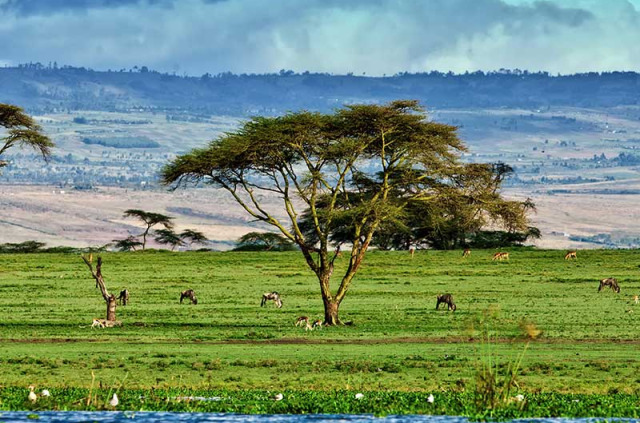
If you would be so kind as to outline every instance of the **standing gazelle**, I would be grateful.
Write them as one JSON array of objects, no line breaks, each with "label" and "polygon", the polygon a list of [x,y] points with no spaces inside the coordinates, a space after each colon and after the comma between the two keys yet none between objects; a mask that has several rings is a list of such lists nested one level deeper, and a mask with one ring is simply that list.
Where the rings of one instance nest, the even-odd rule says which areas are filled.
[{"label": "standing gazelle", "polygon": [[565,255],[564,259],[566,260],[573,259],[577,259],[577,251],[568,251]]},{"label": "standing gazelle", "polygon": [[507,252],[496,252],[492,257],[492,261],[493,261],[500,260],[498,261],[505,260],[509,260],[509,253]]}]

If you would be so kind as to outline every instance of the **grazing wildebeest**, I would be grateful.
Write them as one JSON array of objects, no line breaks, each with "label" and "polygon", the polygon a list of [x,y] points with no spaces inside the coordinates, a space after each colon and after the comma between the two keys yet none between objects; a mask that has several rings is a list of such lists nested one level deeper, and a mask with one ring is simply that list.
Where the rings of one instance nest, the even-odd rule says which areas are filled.
[{"label": "grazing wildebeest", "polygon": [[436,310],[438,310],[441,303],[444,303],[448,305],[448,310],[454,311],[456,310],[456,306],[453,300],[453,298],[451,294],[445,294],[441,295],[437,295],[437,301]]},{"label": "grazing wildebeest", "polygon": [[618,284],[617,279],[613,278],[608,278],[600,280],[598,291],[599,293],[603,288],[608,287],[609,287],[618,294],[620,292],[620,288]]},{"label": "grazing wildebeest", "polygon": [[499,260],[509,260],[509,253],[507,252],[498,252],[494,254],[492,258],[492,261]]},{"label": "grazing wildebeest", "polygon": [[577,251],[568,251],[565,256],[564,259],[567,260],[572,259],[570,258],[577,259]]},{"label": "grazing wildebeest", "polygon": [[129,301],[129,291],[126,289],[125,289],[120,292],[118,299],[121,305],[126,306]]},{"label": "grazing wildebeest", "polygon": [[282,301],[278,292],[274,291],[269,293],[264,293],[262,297],[261,306],[265,306],[266,302],[270,300],[273,300],[277,308],[282,308]]},{"label": "grazing wildebeest", "polygon": [[197,305],[198,301],[196,297],[195,292],[191,289],[187,290],[181,292],[180,301],[181,305],[183,301],[186,298],[190,299],[191,304],[196,305]]},{"label": "grazing wildebeest", "polygon": [[465,248],[467,249],[464,249],[462,257],[469,257],[471,253],[471,250],[469,248]]}]

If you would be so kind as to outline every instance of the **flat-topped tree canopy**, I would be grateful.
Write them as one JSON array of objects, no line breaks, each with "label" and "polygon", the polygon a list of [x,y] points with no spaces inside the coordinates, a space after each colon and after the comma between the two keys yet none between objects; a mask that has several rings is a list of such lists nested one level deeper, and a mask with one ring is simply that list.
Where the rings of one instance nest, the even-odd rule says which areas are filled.
[{"label": "flat-topped tree canopy", "polygon": [[51,155],[51,149],[55,145],[47,136],[42,133],[42,128],[28,115],[20,107],[13,105],[0,103],[0,126],[5,128],[4,134],[0,130],[0,168],[6,166],[7,162],[2,159],[2,155],[11,148],[16,146],[21,147],[29,147],[39,152],[45,160]]},{"label": "flat-topped tree canopy", "polygon": [[[298,245],[307,263],[319,280],[325,311],[325,324],[339,324],[338,309],[378,229],[388,221],[403,222],[407,206],[419,202],[439,202],[455,196],[474,198],[472,183],[478,176],[495,180],[490,167],[470,167],[459,162],[459,155],[467,149],[457,135],[457,127],[429,121],[420,105],[413,100],[398,100],[383,105],[373,104],[350,105],[329,114],[302,111],[278,117],[256,117],[247,121],[238,130],[223,135],[204,148],[194,150],[177,158],[163,168],[162,177],[165,184],[178,186],[202,181],[226,189],[246,212],[256,219],[274,226],[287,238]],[[350,246],[349,262],[336,291],[332,290],[330,284],[338,251],[333,242]],[[276,194],[282,201],[284,219],[269,211],[262,200],[264,193]],[[490,196],[483,192],[482,202],[500,199],[499,195]],[[344,235],[338,242],[334,235],[340,227]],[[467,178],[461,177],[472,170],[475,176]]]}]

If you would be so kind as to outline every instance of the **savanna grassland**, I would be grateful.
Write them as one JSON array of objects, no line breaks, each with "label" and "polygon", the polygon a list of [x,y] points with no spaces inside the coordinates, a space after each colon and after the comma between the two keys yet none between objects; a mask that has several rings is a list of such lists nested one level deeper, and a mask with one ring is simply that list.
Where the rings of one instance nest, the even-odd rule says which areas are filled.
[{"label": "savanna grassland", "polygon": [[[92,318],[105,318],[105,304],[80,256],[50,254],[0,255],[0,407],[11,408],[10,391],[32,384],[62,391],[79,388],[84,397],[95,375],[94,387],[195,392],[217,390],[317,392],[328,397],[342,391],[419,393],[440,392],[444,395],[461,395],[473,391],[480,362],[495,359],[499,369],[506,370],[529,343],[516,378],[520,391],[531,395],[568,394],[630,394],[636,403],[640,378],[640,306],[633,303],[632,296],[640,294],[640,250],[579,250],[577,261],[564,261],[564,251],[512,249],[510,261],[491,262],[492,251],[475,251],[465,260],[459,251],[418,251],[413,259],[405,252],[371,251],[341,307],[341,318],[354,324],[308,331],[293,326],[298,316],[323,317],[317,282],[298,253],[172,252],[103,253],[103,272],[108,290],[115,292],[127,287],[131,294],[130,304],[117,309],[122,328],[91,329]],[[261,293],[274,290],[282,294],[284,308],[260,307]],[[458,311],[435,310],[436,294],[453,293]],[[622,293],[597,292],[599,278],[617,277]],[[179,304],[180,290],[194,288],[200,301],[197,305]],[[538,330],[543,331],[534,340],[528,338]],[[342,257],[335,275],[347,261]]]}]

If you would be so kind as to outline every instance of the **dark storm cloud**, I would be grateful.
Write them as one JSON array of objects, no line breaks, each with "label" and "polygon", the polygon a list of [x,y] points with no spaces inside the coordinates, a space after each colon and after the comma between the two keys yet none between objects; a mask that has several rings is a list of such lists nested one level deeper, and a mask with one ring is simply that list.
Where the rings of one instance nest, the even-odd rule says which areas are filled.
[{"label": "dark storm cloud", "polygon": [[0,0],[0,63],[14,63],[33,61],[66,63],[103,69],[145,65],[155,69],[199,74],[207,72],[268,72],[286,69],[342,73],[348,72],[377,74],[437,69],[458,71],[502,68],[541,69],[566,73],[587,70],[629,69],[640,65],[638,12],[630,0],[561,0],[532,2],[527,0],[65,0]]}]

